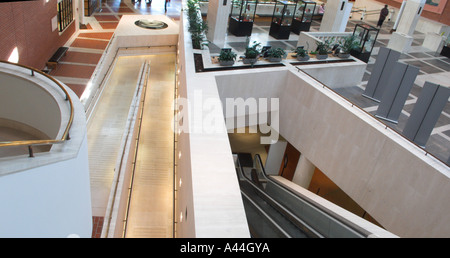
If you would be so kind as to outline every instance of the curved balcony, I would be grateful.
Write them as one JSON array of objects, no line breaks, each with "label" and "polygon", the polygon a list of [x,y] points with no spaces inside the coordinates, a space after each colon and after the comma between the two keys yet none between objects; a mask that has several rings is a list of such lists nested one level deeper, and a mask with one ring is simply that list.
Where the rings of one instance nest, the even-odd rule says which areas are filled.
[{"label": "curved balcony", "polygon": [[73,123],[74,113],[73,102],[68,92],[62,84],[55,79],[33,68],[18,64],[15,64],[4,61],[0,61],[0,76],[3,82],[0,88],[3,93],[0,97],[0,128],[2,128],[0,136],[0,157],[13,156],[22,155],[26,146],[30,157],[34,156],[33,151],[48,151],[52,145],[62,143],[69,138],[69,131]]},{"label": "curved balcony", "polygon": [[75,93],[66,86],[55,79],[33,68],[4,61],[0,61],[0,131],[0,203],[4,204],[0,216],[0,221],[3,221],[0,237],[64,237],[71,236],[90,237],[92,230],[92,219],[86,127],[86,120],[84,108]]}]

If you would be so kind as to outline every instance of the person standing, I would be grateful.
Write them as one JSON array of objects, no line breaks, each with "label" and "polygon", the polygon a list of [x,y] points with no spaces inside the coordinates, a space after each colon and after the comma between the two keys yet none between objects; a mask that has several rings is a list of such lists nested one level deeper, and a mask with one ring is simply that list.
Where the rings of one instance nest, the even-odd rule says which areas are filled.
[{"label": "person standing", "polygon": [[325,10],[325,5],[323,2],[319,7],[318,13],[322,15],[324,14]]},{"label": "person standing", "polygon": [[380,12],[379,21],[378,19],[377,27],[378,27],[382,28],[381,27],[384,21],[388,15],[389,14],[388,5],[385,5],[383,9]]}]

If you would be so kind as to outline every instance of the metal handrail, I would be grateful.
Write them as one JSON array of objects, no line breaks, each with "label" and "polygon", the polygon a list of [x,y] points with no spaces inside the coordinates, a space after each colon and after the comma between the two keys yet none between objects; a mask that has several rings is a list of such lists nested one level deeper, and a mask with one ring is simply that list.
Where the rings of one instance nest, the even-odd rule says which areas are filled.
[{"label": "metal handrail", "polygon": [[287,208],[272,197],[259,187],[249,178],[245,174],[244,170],[240,163],[239,158],[235,161],[238,167],[237,171],[238,175],[240,174],[243,179],[251,185],[253,189],[257,192],[260,197],[284,216],[290,221],[298,228],[302,230],[308,237],[313,238],[325,238],[322,234],[309,225],[302,219],[293,213]]},{"label": "metal handrail", "polygon": [[266,181],[269,181],[276,185],[281,189],[289,193],[296,198],[309,205],[310,208],[316,209],[326,216],[335,221],[339,223],[350,231],[354,232],[355,235],[359,235],[361,237],[367,237],[368,234],[352,226],[346,222],[330,213],[318,205],[304,198],[285,186],[274,180],[269,176],[268,176],[266,172],[261,158],[259,154],[255,154],[254,158],[255,162],[256,163],[257,163],[260,169],[261,173],[261,174]]},{"label": "metal handrail", "polygon": [[419,145],[413,141],[407,138],[403,135],[378,119],[374,115],[355,104],[348,98],[342,95],[333,89],[323,83],[307,72],[298,67],[294,66],[297,70],[297,72],[301,72],[307,75],[318,83],[322,85],[322,88],[326,89],[343,99],[350,104],[351,104],[351,107],[355,108],[362,112],[371,117],[378,123],[382,125],[387,130],[389,130],[398,136],[405,140],[412,145],[416,147],[424,152],[425,156],[431,156],[438,161],[448,168],[450,165],[435,155]]},{"label": "metal handrail", "polygon": [[64,92],[65,96],[65,100],[69,102],[70,109],[70,113],[69,120],[66,127],[61,139],[30,140],[16,141],[8,141],[0,142],[0,147],[18,146],[22,146],[29,145],[30,157],[33,157],[31,146],[36,145],[43,145],[58,144],[70,139],[69,135],[69,131],[72,125],[74,117],[74,112],[73,103],[71,98],[68,92],[61,83],[51,76],[50,76],[43,72],[32,67],[20,64],[14,63],[9,62],[4,60],[0,60],[0,63],[3,63],[16,66],[30,70],[31,70],[31,76],[34,76],[34,73],[37,73],[49,79],[53,82]]}]

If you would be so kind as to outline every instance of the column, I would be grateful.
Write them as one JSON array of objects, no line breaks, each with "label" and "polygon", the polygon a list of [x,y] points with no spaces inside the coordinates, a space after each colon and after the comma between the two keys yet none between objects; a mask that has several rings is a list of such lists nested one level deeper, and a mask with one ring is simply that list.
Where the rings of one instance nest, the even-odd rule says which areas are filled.
[{"label": "column", "polygon": [[286,141],[279,140],[277,143],[271,144],[269,150],[264,167],[265,167],[265,170],[268,175],[278,175],[280,169],[280,165],[283,161],[283,157],[286,149],[287,143]]},{"label": "column", "polygon": [[207,36],[208,40],[212,42],[219,47],[223,47],[225,42],[225,38],[227,34],[228,21],[231,8],[231,0],[210,0],[208,4],[207,20],[208,26],[208,31]]},{"label": "column", "polygon": [[293,177],[292,182],[293,182],[302,187],[308,189],[310,183],[315,170],[315,168],[314,164],[309,161],[305,156],[306,155],[301,155],[298,163],[296,169],[295,173]]},{"label": "column", "polygon": [[416,26],[424,7],[426,0],[407,0],[405,5],[396,30],[392,35],[387,47],[396,50],[400,52],[407,52],[410,50],[413,39],[413,34]]},{"label": "column", "polygon": [[338,0],[336,1],[329,1],[326,3],[325,10],[321,23],[319,31],[322,32],[345,32],[346,25],[349,19],[351,9],[353,4],[347,0]]}]

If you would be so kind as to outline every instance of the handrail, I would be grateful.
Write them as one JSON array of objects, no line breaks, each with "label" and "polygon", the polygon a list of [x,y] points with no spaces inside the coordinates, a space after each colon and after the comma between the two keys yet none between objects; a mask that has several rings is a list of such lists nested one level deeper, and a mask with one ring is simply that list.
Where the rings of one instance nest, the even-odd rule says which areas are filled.
[{"label": "handrail", "polygon": [[318,210],[330,218],[340,223],[344,226],[349,230],[354,232],[357,235],[363,236],[367,237],[367,234],[360,231],[360,230],[356,229],[347,223],[323,210],[322,208],[307,200],[306,200],[282,185],[271,178],[266,174],[265,169],[260,156],[259,154],[255,154],[255,159],[258,163],[260,168],[261,168],[261,173],[265,179],[275,184],[280,187],[287,192],[288,192],[294,196],[298,199],[299,199],[306,203],[312,207]]},{"label": "handrail", "polygon": [[57,144],[62,143],[70,139],[69,135],[69,131],[72,125],[74,117],[74,112],[73,103],[71,98],[68,92],[61,83],[51,76],[50,76],[43,72],[32,67],[20,64],[14,63],[9,62],[4,60],[0,60],[0,63],[3,63],[16,66],[30,70],[31,70],[31,76],[34,76],[34,73],[37,73],[49,79],[53,82],[64,92],[65,96],[65,100],[69,102],[70,109],[70,113],[69,120],[66,127],[64,132],[60,140],[56,139],[35,140],[13,141],[8,141],[0,142],[0,147],[20,146],[29,145],[30,157],[33,157],[31,146],[36,145],[44,145]]},{"label": "handrail", "polygon": [[308,237],[315,238],[323,238],[324,236],[313,228],[300,218],[287,209],[281,204],[265,192],[259,187],[250,179],[246,176],[240,163],[238,157],[237,162],[239,167],[238,171],[247,182],[259,193],[261,197],[264,196],[264,200],[267,202],[285,216],[295,225],[305,233]]}]

